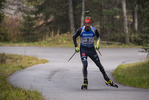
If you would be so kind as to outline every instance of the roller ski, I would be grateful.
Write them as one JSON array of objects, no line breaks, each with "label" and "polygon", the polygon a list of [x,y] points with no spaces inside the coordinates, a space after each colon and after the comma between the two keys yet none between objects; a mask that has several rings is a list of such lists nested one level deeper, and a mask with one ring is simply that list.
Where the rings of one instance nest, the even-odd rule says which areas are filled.
[{"label": "roller ski", "polygon": [[118,85],[117,84],[112,82],[112,80],[110,80],[107,82],[106,80],[105,84],[108,86],[110,86],[118,88]]},{"label": "roller ski", "polygon": [[84,79],[84,82],[82,86],[81,87],[82,90],[86,89],[87,91],[88,87],[88,80],[86,79]]},{"label": "roller ski", "polygon": [[87,84],[83,84],[81,87],[82,90],[86,89],[87,91],[88,85]]}]

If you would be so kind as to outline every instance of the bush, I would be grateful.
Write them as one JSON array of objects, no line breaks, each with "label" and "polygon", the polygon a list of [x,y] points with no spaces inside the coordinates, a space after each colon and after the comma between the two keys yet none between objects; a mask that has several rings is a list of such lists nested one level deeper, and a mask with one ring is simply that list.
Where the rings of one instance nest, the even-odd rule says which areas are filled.
[{"label": "bush", "polygon": [[0,42],[9,42],[10,40],[9,32],[4,28],[3,27],[2,28],[0,24]]}]

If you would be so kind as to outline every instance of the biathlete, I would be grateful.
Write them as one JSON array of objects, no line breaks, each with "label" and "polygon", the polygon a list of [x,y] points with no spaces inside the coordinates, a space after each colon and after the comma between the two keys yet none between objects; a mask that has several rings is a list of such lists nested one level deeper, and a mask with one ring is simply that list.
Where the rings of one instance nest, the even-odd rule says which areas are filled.
[{"label": "biathlete", "polygon": [[[90,17],[86,17],[84,22],[84,26],[78,29],[74,35],[73,38],[74,45],[75,47],[75,51],[78,52],[80,51],[80,55],[83,66],[82,72],[83,72],[84,81],[82,87],[81,85],[81,89],[87,89],[88,85],[87,71],[88,63],[87,58],[90,57],[95,63],[103,75],[104,79],[106,80],[106,84],[109,85],[114,86],[118,86],[115,84],[113,84],[112,80],[110,80],[105,71],[101,63],[100,64],[100,60],[96,52],[96,50],[99,50],[100,37],[99,33],[95,27],[91,26],[92,21]],[[79,35],[80,37],[81,42],[80,44],[80,48],[79,48],[76,40]],[[95,46],[94,45],[94,39],[95,35],[97,38],[97,42]]]}]

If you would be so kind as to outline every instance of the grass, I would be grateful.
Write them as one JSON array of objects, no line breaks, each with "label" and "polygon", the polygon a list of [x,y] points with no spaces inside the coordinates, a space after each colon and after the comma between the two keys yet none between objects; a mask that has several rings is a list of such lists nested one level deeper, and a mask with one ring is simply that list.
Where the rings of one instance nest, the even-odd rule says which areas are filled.
[{"label": "grass", "polygon": [[0,42],[0,46],[31,46],[46,47],[74,47],[73,40],[72,39],[72,35],[67,33],[65,34],[60,34],[62,35],[58,34],[54,36],[48,37],[47,37],[42,40],[38,42],[12,42],[14,43],[10,42]]},{"label": "grass", "polygon": [[[45,37],[42,41],[36,42],[31,43],[33,42],[12,42],[14,43],[8,42],[0,42],[0,46],[31,46],[46,47],[74,47],[74,45],[72,37],[72,36],[74,36],[69,33],[64,33],[66,34],[58,34],[54,36],[48,37],[49,36]],[[101,46],[100,44],[101,48],[105,47],[103,48],[124,48],[122,47],[129,48],[135,47],[139,47],[141,46],[137,46],[133,44],[129,44],[125,45],[127,44],[122,44],[117,42],[113,42],[101,41]],[[80,38],[76,39],[78,40],[78,44],[80,44]],[[96,44],[96,41],[95,42]]]},{"label": "grass", "polygon": [[37,91],[36,90],[32,91],[22,89],[18,88],[15,88],[8,83],[7,79],[9,76],[15,72],[28,67],[36,64],[39,64],[48,62],[47,60],[35,58],[35,57],[24,56],[11,54],[12,55],[8,54],[0,54],[0,100],[43,100],[43,96]]},{"label": "grass", "polygon": [[125,85],[133,87],[142,88],[149,89],[149,59],[144,62],[135,63],[131,64],[127,64],[118,66],[113,73],[114,76],[117,81],[122,84]]},{"label": "grass", "polygon": [[72,35],[67,33],[65,34],[60,34],[62,35],[58,34],[54,36],[48,37],[44,40],[37,43],[41,44],[41,46],[55,47],[72,47],[73,45]]}]

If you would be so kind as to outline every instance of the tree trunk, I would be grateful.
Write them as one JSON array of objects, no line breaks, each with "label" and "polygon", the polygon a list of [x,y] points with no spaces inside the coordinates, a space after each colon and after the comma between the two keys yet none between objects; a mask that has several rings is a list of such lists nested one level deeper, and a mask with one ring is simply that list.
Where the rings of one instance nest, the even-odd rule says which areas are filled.
[{"label": "tree trunk", "polygon": [[75,31],[74,24],[74,20],[73,11],[72,0],[69,0],[69,17],[70,25],[70,29],[72,31],[70,31],[72,35]]},{"label": "tree trunk", "polygon": [[103,17],[103,5],[101,1],[100,6],[100,10],[99,11],[100,17],[99,21],[100,19],[100,34],[101,32],[100,36],[101,35],[104,33],[103,28],[104,24]]},{"label": "tree trunk", "polygon": [[126,7],[126,0],[122,0],[122,6],[123,14],[124,28],[124,33],[126,33],[125,42],[128,43],[129,43],[129,39],[128,26],[127,20]]},{"label": "tree trunk", "polygon": [[135,10],[134,14],[135,12],[134,17],[134,26],[136,33],[138,30],[138,14],[137,13],[138,9],[138,5],[136,3]]},{"label": "tree trunk", "polygon": [[82,0],[82,10],[81,21],[81,25],[82,27],[84,23],[85,11],[85,0]]}]

